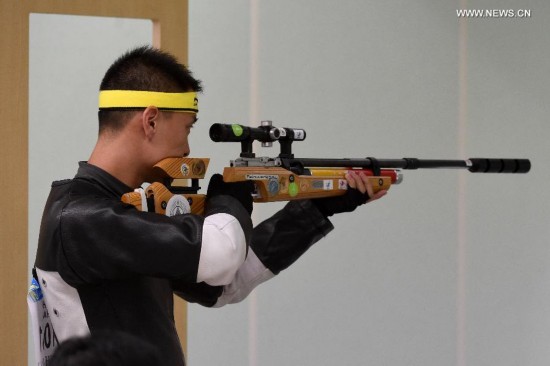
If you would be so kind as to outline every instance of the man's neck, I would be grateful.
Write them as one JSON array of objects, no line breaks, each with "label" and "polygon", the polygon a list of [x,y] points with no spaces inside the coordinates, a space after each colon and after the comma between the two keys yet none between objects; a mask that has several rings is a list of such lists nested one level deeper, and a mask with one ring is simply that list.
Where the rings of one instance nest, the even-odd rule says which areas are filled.
[{"label": "man's neck", "polygon": [[88,163],[96,166],[104,170],[116,178],[130,187],[138,187],[142,184],[147,173],[146,170],[150,167],[144,167],[140,155],[132,145],[112,141],[106,142],[100,138],[97,143],[88,161]]}]

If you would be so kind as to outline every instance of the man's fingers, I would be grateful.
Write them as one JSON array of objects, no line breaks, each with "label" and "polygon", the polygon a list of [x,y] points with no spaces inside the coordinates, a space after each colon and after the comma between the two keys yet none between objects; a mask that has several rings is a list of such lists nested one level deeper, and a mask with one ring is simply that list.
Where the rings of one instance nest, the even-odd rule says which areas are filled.
[{"label": "man's fingers", "polygon": [[363,194],[369,197],[366,202],[370,202],[378,199],[387,194],[387,190],[381,190],[375,193],[373,186],[367,175],[361,172],[360,173],[356,173],[352,171],[347,171],[346,177],[349,187],[356,189]]},{"label": "man's fingers", "polygon": [[[360,173],[360,175],[362,182],[365,187],[366,192],[369,198],[372,198],[374,195],[374,190],[372,185],[366,174],[362,173]],[[362,193],[365,193],[365,191],[362,191]]]},{"label": "man's fingers", "polygon": [[356,173],[352,171],[348,171],[346,175],[346,178],[350,187],[356,189],[362,193],[368,192],[367,191],[363,177],[362,178],[363,174],[362,172],[360,177],[357,173]]},{"label": "man's fingers", "polygon": [[352,172],[348,171],[345,175],[345,177],[348,183],[348,186],[351,188],[356,188],[356,184],[355,179],[352,175]]}]

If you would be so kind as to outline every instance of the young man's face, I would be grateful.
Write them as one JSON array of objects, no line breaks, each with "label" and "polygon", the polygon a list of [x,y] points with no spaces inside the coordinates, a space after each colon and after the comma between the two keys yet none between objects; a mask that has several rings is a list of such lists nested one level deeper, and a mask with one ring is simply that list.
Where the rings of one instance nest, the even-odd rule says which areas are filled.
[{"label": "young man's face", "polygon": [[166,157],[181,157],[188,156],[190,152],[190,148],[188,138],[194,124],[197,120],[197,116],[193,113],[163,111],[161,113],[160,130],[159,130],[161,141],[163,141],[163,154]]}]

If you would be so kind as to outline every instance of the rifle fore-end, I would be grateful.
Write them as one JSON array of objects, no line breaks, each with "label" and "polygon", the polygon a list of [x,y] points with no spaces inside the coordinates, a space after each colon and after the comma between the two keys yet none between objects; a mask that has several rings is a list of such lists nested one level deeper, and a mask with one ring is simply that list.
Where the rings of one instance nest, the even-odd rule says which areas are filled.
[{"label": "rifle fore-end", "polygon": [[[323,170],[321,174],[317,174],[312,171],[313,175],[298,175],[286,169],[278,167],[225,167],[223,175],[225,182],[234,182],[248,180],[254,181],[256,187],[256,191],[254,195],[254,202],[269,202],[319,198],[343,195],[346,191],[348,186],[345,176],[347,170],[339,169],[335,169]],[[392,176],[369,176],[368,179],[373,187],[373,191],[388,190],[392,183]]]}]

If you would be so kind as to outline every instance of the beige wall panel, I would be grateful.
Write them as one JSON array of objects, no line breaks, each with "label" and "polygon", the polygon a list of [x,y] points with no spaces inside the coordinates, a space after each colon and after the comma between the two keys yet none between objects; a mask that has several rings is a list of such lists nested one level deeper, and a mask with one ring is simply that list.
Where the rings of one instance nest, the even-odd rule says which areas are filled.
[{"label": "beige wall panel", "polygon": [[[10,187],[0,202],[0,307],[0,352],[3,364],[18,365],[27,364],[27,308],[25,295],[29,273],[27,266],[28,205],[28,99],[29,13],[42,13],[153,19],[154,25],[154,44],[174,54],[183,62],[187,62],[187,26],[188,4],[187,0],[166,0],[161,2],[141,1],[68,1],[41,0],[39,1],[0,1],[0,22],[3,26],[3,33],[0,39],[0,108],[2,112],[0,142],[0,182],[3,187]],[[185,350],[186,307],[184,302],[178,301],[176,307],[176,319]]]}]

